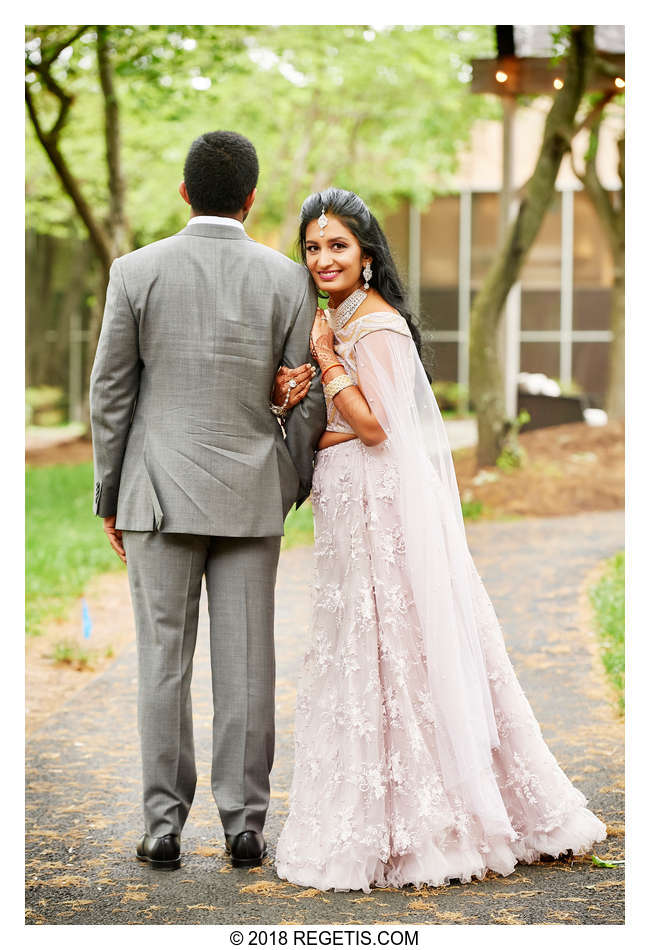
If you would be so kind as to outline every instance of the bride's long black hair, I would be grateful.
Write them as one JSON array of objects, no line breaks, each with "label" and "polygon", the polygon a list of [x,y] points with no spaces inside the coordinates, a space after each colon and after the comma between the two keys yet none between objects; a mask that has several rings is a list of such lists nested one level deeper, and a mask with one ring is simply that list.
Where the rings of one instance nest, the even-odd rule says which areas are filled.
[{"label": "bride's long black hair", "polygon": [[412,312],[409,307],[405,290],[392,257],[386,238],[376,219],[359,196],[352,192],[330,186],[326,191],[311,194],[304,202],[301,209],[299,231],[299,244],[302,261],[306,264],[306,228],[311,221],[319,218],[322,210],[340,219],[357,238],[364,256],[372,257],[372,276],[370,283],[390,306],[396,309],[406,319],[419,355],[421,351],[421,338]]}]

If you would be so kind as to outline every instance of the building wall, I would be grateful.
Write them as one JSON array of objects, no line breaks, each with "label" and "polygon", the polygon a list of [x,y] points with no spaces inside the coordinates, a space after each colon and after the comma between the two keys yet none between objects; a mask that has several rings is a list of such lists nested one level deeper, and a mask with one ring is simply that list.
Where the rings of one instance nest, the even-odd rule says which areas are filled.
[{"label": "building wall", "polygon": [[[592,397],[595,406],[603,403],[607,382],[607,360],[612,259],[600,225],[586,194],[578,192],[569,195],[573,208],[563,213],[571,218],[573,234],[573,261],[570,300],[570,345],[570,379]],[[468,338],[460,332],[459,263],[461,252],[460,216],[461,200],[459,195],[439,196],[420,218],[420,294],[418,304],[421,328],[424,332],[423,360],[434,379],[461,381],[459,372],[460,348],[468,349]],[[562,329],[562,192],[558,191],[521,272],[521,328],[519,345],[520,371],[541,372],[555,379],[562,379],[561,339]],[[498,246],[499,194],[482,192],[470,193],[471,217],[469,284],[471,302],[483,283]],[[409,208],[405,205],[385,221],[386,232],[407,282],[408,274],[404,264],[409,258]]]},{"label": "building wall", "polygon": [[[522,269],[519,344],[519,371],[542,372],[565,383],[573,382],[590,395],[595,405],[602,405],[606,390],[610,299],[614,265],[600,223],[566,157],[558,175],[556,195]],[[461,157],[455,193],[438,196],[419,217],[419,228],[413,228],[413,213],[406,204],[385,221],[386,232],[408,282],[408,259],[419,239],[419,311],[424,338],[423,359],[433,378],[467,382],[469,344],[462,320],[484,280],[499,246],[501,163],[501,124],[493,121],[475,123],[470,150]],[[539,98],[530,107],[517,109],[514,125],[514,188],[520,190],[534,170],[550,100]],[[622,114],[605,119],[598,156],[598,170],[605,187],[618,190],[616,139],[622,130]],[[577,137],[574,149],[577,164],[587,145],[584,135]],[[573,262],[567,274],[567,260]]]}]

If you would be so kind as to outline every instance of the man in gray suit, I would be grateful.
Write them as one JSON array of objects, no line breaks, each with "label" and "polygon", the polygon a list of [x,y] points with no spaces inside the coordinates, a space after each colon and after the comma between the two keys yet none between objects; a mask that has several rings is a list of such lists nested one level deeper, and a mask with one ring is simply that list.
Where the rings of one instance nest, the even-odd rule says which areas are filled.
[{"label": "man in gray suit", "polygon": [[[171,870],[180,866],[180,835],[194,796],[196,781],[190,688],[202,579],[205,574],[209,610],[213,700],[212,785],[233,866],[259,865],[267,850],[262,832],[269,801],[269,777],[274,755],[274,588],[284,519],[293,503],[301,504],[310,491],[314,449],[326,421],[321,382],[310,383],[309,337],[317,300],[307,269],[247,237],[243,224],[254,201],[259,168],[255,149],[247,139],[231,131],[200,135],[188,151],[180,193],[192,208],[190,222],[181,232],[116,259],[112,265],[100,338],[91,377],[90,394],[95,473],[94,513],[102,517],[110,543],[127,565],[136,625],[139,679],[138,716],[142,755],[145,832],[135,852],[154,869]],[[308,393],[287,415],[285,436],[269,405],[278,366],[303,367],[291,400]]]}]

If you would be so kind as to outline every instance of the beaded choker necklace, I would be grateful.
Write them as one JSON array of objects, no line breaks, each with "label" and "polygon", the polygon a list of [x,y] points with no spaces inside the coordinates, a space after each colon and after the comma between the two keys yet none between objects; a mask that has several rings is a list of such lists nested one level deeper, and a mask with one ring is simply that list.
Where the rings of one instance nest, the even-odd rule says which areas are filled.
[{"label": "beaded choker necklace", "polygon": [[342,302],[339,307],[335,309],[332,315],[333,326],[335,330],[340,330],[348,321],[367,297],[367,293],[360,288],[355,291]]}]

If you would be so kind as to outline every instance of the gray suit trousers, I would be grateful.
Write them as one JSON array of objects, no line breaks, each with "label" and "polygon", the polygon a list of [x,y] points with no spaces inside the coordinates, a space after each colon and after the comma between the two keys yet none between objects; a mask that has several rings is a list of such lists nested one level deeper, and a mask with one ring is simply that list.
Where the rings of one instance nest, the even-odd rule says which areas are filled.
[{"label": "gray suit trousers", "polygon": [[190,685],[196,640],[202,578],[205,574],[209,610],[213,703],[212,790],[226,834],[235,835],[244,830],[262,831],[269,802],[269,774],[273,765],[275,663],[273,634],[274,592],[281,537],[239,538],[124,530],[123,537],[136,626],[139,675],[138,719],[142,756],[145,831],[154,836],[181,833],[194,796],[196,781]]}]

